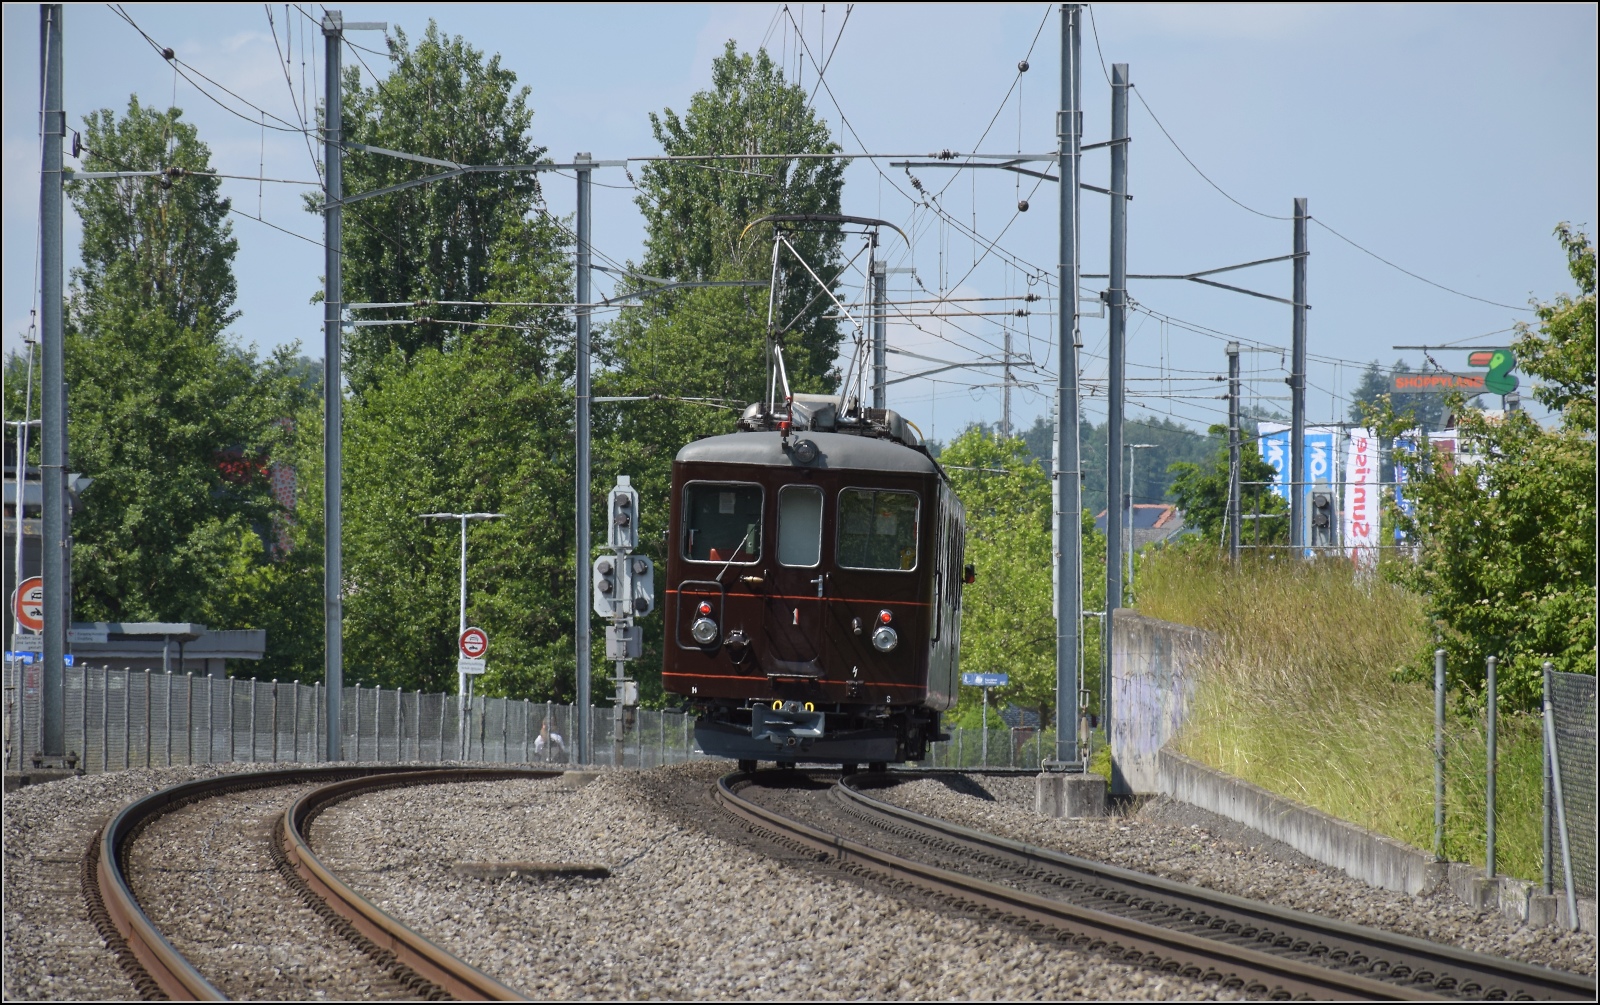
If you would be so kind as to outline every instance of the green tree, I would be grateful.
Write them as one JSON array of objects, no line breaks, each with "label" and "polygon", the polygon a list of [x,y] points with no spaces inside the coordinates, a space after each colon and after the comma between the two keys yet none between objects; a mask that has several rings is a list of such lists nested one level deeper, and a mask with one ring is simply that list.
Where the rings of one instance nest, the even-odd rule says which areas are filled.
[{"label": "green tree", "polygon": [[[1020,436],[999,441],[973,426],[954,439],[940,456],[966,509],[966,560],[977,567],[978,581],[964,588],[962,608],[962,668],[968,672],[1008,672],[1011,683],[995,692],[993,699],[1039,710],[1045,722],[1053,715],[1056,685],[1056,634],[1050,572],[1052,559],[1051,492],[1048,478]],[[1092,513],[1083,510],[1083,607],[1092,611],[1104,607],[1105,538],[1094,529]],[[1087,688],[1098,694],[1100,651],[1098,625],[1085,633],[1084,656]],[[972,719],[982,695],[964,695],[958,714],[964,722]]]},{"label": "green tree", "polygon": [[[1594,438],[1595,326],[1594,249],[1587,237],[1564,226],[1556,231],[1569,254],[1569,268],[1580,292],[1539,307],[1540,326],[1522,330],[1515,349],[1525,369],[1539,380],[1534,396],[1562,413],[1560,429],[1545,429],[1522,411],[1494,419],[1474,410],[1462,410],[1455,458],[1426,450],[1412,483],[1416,509],[1400,523],[1420,544],[1416,562],[1389,564],[1390,574],[1426,598],[1428,612],[1439,626],[1453,680],[1470,691],[1482,691],[1485,657],[1497,656],[1503,699],[1514,707],[1534,707],[1541,693],[1542,663],[1549,659],[1560,671],[1595,672],[1596,450]],[[1373,416],[1396,427],[1399,423],[1380,406]]]},{"label": "green tree", "polygon": [[[224,335],[235,296],[232,261],[236,249],[216,179],[190,173],[209,170],[209,151],[176,109],[156,113],[131,99],[125,116],[98,110],[85,120],[87,170],[168,170],[162,177],[72,182],[67,192],[83,224],[82,264],[74,270],[66,318],[65,375],[70,391],[69,427],[70,467],[94,478],[73,523],[74,616],[90,620],[195,621],[226,628],[269,627],[269,665],[286,670],[298,661],[292,652],[302,610],[296,597],[306,578],[304,566],[272,553],[287,514],[272,498],[267,471],[292,436],[290,419],[309,399],[295,375],[292,347],[262,360]],[[8,380],[7,413],[14,412],[21,382]]]},{"label": "green tree", "polygon": [[[574,690],[572,674],[574,555],[572,399],[565,377],[573,365],[570,319],[558,309],[502,307],[488,315],[489,326],[467,329],[446,351],[425,347],[405,362],[393,355],[378,364],[366,394],[351,403],[346,428],[346,631],[349,674],[354,679],[389,687],[453,690],[458,598],[459,526],[455,521],[423,522],[419,514],[440,511],[505,513],[504,519],[471,525],[469,532],[469,620],[488,631],[493,642],[483,686],[485,693],[570,701]],[[491,300],[565,303],[571,296],[569,253],[562,232],[548,221],[534,221],[500,244],[491,267]]]},{"label": "green tree", "polygon": [[[696,92],[683,116],[670,109],[651,114],[652,131],[667,156],[745,155],[747,159],[651,162],[640,172],[638,203],[647,223],[646,252],[640,271],[653,276],[678,280],[768,279],[771,273],[772,228],[747,228],[751,221],[768,214],[840,214],[845,160],[827,157],[771,159],[753,156],[785,153],[830,154],[840,151],[825,122],[811,111],[805,90],[788,82],[765,50],[741,54],[732,40],[712,65],[712,88]],[[804,267],[786,249],[780,257],[780,300],[774,313],[783,341],[790,380],[796,391],[830,391],[839,380],[833,368],[841,340],[837,324],[826,317],[835,311]],[[789,240],[808,265],[837,292],[843,237],[838,224],[795,224]],[[738,334],[742,341],[764,345],[765,299],[752,309]],[[660,302],[647,312],[650,319],[675,311],[684,300]]]},{"label": "green tree", "polygon": [[[1225,524],[1228,503],[1229,461],[1226,426],[1213,425],[1208,432],[1214,439],[1220,437],[1221,442],[1208,463],[1176,462],[1168,467],[1174,476],[1169,493],[1184,515],[1186,526],[1196,528],[1205,540],[1225,545]],[[1240,450],[1240,482],[1272,482],[1276,472],[1256,451],[1245,445]],[[1260,520],[1259,541],[1263,544],[1286,543],[1290,537],[1287,516]],[[1259,511],[1262,516],[1287,513],[1287,502],[1271,492],[1260,492]],[[1241,509],[1254,515],[1258,504],[1254,493],[1241,493]],[[1253,545],[1257,540],[1257,527],[1244,527],[1241,533],[1242,540]]]},{"label": "green tree", "polygon": [[[534,172],[474,172],[351,204],[344,214],[344,290],[348,302],[473,301],[482,297],[490,284],[497,242],[521,227],[541,200],[539,179]],[[343,83],[344,135],[348,141],[467,165],[532,164],[545,154],[528,136],[533,116],[527,87],[518,88],[515,74],[459,37],[445,36],[432,21],[414,50],[398,28],[390,45],[388,76],[372,86],[362,87],[359,69],[350,68]],[[380,361],[393,352],[408,360],[424,348],[446,348],[458,327],[449,324],[421,323],[401,326],[370,326],[357,329],[346,340],[347,375],[353,393],[365,393]],[[344,190],[352,196],[441,172],[441,167],[377,153],[351,150],[344,159]],[[481,320],[482,310],[470,307],[431,305],[414,310],[415,317],[448,321]],[[320,212],[318,200],[308,200],[308,208]]]}]

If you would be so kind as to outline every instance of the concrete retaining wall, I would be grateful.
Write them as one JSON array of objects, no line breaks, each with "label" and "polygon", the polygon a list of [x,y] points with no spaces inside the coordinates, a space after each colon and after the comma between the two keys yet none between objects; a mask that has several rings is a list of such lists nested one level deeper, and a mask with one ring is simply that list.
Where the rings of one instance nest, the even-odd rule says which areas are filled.
[{"label": "concrete retaining wall", "polygon": [[[1445,886],[1467,905],[1493,911],[1532,926],[1567,925],[1568,912],[1564,895],[1544,895],[1535,884],[1503,877],[1490,882],[1482,871],[1466,864],[1436,862],[1430,853],[1340,819],[1163,748],[1157,755],[1159,792],[1250,827],[1293,848],[1314,860],[1334,867],[1373,886],[1414,895],[1426,894]],[[1595,900],[1578,900],[1580,928],[1593,932],[1595,924]]]},{"label": "concrete retaining wall", "polygon": [[1200,629],[1146,617],[1126,608],[1113,611],[1111,674],[1110,744],[1112,757],[1111,791],[1117,795],[1160,792],[1158,753],[1179,730],[1185,718],[1206,636]]}]

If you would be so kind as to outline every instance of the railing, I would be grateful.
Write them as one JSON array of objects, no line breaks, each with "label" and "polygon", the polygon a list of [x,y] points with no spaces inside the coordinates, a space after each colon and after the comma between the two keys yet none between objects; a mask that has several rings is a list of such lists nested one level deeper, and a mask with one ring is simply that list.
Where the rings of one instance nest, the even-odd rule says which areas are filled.
[{"label": "railing", "polygon": [[[316,762],[326,759],[323,685],[147,671],[70,667],[65,669],[65,748],[85,773],[191,764]],[[463,718],[456,695],[353,686],[343,689],[343,759],[356,762],[467,761],[498,763],[568,763],[571,759],[575,706],[498,698],[474,698]],[[594,764],[649,768],[696,758],[692,716],[648,709],[628,709],[619,746],[611,708],[589,708]],[[932,745],[926,766],[948,768],[1037,768],[1054,743],[1037,729],[995,729],[950,729],[951,741]],[[5,771],[30,767],[40,746],[37,664],[6,668]]]}]

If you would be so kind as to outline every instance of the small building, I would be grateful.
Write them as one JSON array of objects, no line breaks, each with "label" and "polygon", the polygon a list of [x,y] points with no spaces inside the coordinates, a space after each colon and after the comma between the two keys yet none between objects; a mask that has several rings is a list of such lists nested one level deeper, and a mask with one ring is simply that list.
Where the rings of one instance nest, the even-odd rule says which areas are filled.
[{"label": "small building", "polygon": [[[1164,541],[1181,533],[1185,527],[1184,515],[1172,504],[1133,504],[1133,537],[1132,550],[1137,551],[1150,544]],[[1104,534],[1107,524],[1107,514],[1103,509],[1096,517],[1096,528]]]},{"label": "small building", "polygon": [[[202,623],[161,623],[97,622],[73,624],[68,649],[73,654],[75,666],[159,672],[192,673],[221,679],[229,676],[229,661],[258,661],[263,658],[266,642],[266,630],[212,630]],[[237,671],[232,676],[250,676]]]}]

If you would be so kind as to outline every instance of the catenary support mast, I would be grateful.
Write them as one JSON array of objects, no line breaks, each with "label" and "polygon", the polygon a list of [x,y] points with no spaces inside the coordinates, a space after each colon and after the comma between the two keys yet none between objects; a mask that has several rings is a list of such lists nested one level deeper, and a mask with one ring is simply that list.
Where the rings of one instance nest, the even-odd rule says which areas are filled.
[{"label": "catenary support mast", "polygon": [[1079,762],[1078,705],[1082,607],[1081,598],[1081,489],[1077,350],[1080,339],[1078,311],[1080,171],[1082,126],[1079,97],[1081,92],[1081,4],[1061,5],[1061,103],[1057,121],[1060,198],[1058,292],[1058,373],[1054,487],[1056,658],[1056,761],[1063,764]]},{"label": "catenary support mast", "polygon": [[[62,145],[65,133],[65,114],[63,104],[63,5],[43,4],[40,9],[42,141],[40,216],[40,309],[42,328],[42,435],[40,458],[42,497],[42,572],[44,595],[40,729],[40,753],[57,759],[65,755],[64,667],[70,610],[70,587],[66,522],[67,394],[64,378],[63,313],[63,205]],[[16,480],[18,521],[23,517],[22,495],[27,458],[19,457]]]},{"label": "catenary support mast", "polygon": [[1294,229],[1292,366],[1289,381],[1292,399],[1291,436],[1291,548],[1300,549],[1305,545],[1307,487],[1305,483],[1304,457],[1306,364],[1307,264],[1307,198],[1295,198],[1293,203]]},{"label": "catenary support mast", "polygon": [[576,721],[573,728],[576,763],[587,764],[592,762],[590,708],[591,619],[589,611],[591,587],[590,550],[590,454],[591,364],[590,355],[591,247],[590,243],[592,167],[584,163],[593,159],[585,152],[574,157],[577,166],[576,261],[577,340],[575,433],[577,438],[575,515],[576,523],[576,584],[575,593]]}]

